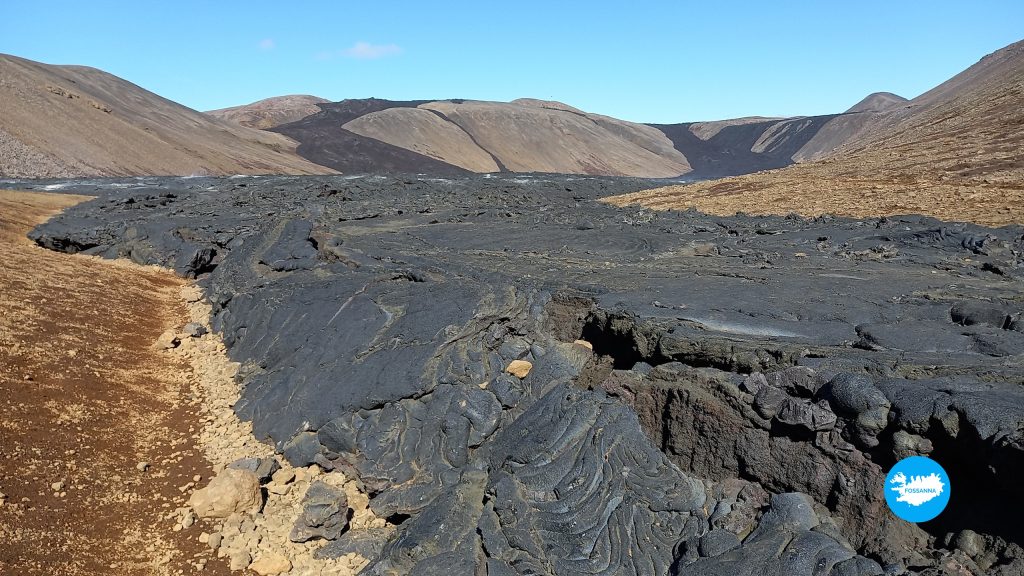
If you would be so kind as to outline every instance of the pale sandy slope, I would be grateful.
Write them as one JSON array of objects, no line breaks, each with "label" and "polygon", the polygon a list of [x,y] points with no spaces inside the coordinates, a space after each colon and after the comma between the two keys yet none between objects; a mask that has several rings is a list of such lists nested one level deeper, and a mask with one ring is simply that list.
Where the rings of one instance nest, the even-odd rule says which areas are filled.
[{"label": "pale sandy slope", "polygon": [[329,102],[325,99],[309,95],[287,95],[268,98],[244,105],[208,111],[206,114],[252,128],[267,129],[280,125],[296,121],[321,111],[317,104]]},{"label": "pale sandy slope", "polygon": [[849,142],[836,158],[796,165],[772,171],[683,186],[672,186],[608,199],[617,205],[638,204],[660,209],[695,207],[711,213],[797,213],[809,215],[828,213],[856,216],[917,213],[994,225],[1024,221],[1024,42],[1018,42],[990,55],[957,76],[899,108],[888,126],[870,136]]},{"label": "pale sandy slope", "polygon": [[0,55],[0,175],[19,177],[61,177],[95,175],[191,174],[282,173],[305,174],[332,172],[295,155],[295,142],[281,135],[252,129],[216,119],[163,98],[110,74],[88,67],[47,65],[12,56]]},{"label": "pale sandy slope", "polygon": [[370,113],[346,123],[343,127],[351,132],[379,140],[475,172],[485,173],[498,171],[499,167],[492,156],[473,141],[472,137],[458,125],[443,118],[434,112],[426,109],[399,107]]},{"label": "pale sandy slope", "polygon": [[392,108],[358,118],[345,124],[344,129],[478,172],[493,172],[501,166],[513,172],[548,172],[661,177],[674,177],[690,171],[689,163],[662,132],[653,127],[582,112],[560,103],[535,100],[520,100],[512,103],[469,101],[440,101],[423,104],[417,109]]}]

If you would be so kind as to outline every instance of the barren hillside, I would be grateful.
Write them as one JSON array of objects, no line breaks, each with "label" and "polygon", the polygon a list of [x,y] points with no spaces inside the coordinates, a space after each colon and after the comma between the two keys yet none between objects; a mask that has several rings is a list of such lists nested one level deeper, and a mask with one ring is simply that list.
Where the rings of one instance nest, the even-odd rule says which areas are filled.
[{"label": "barren hillside", "polygon": [[367,114],[345,124],[343,128],[357,134],[375,139],[475,172],[495,172],[500,169],[493,157],[474,142],[473,138],[460,127],[431,111],[419,108],[398,107]]},{"label": "barren hillside", "polygon": [[521,100],[516,103],[465,101],[439,101],[422,104],[417,111],[405,108],[390,108],[345,124],[344,129],[367,136],[477,172],[491,172],[502,168],[515,172],[547,172],[661,177],[675,177],[690,170],[686,159],[663,133],[652,127],[584,113],[562,104],[532,100]]},{"label": "barren hillside", "polygon": [[0,175],[19,177],[66,177],[70,176],[163,174],[180,175],[200,174],[273,173],[310,174],[331,172],[296,155],[294,141],[279,135],[243,127],[230,122],[221,121],[158,96],[124,80],[96,69],[78,66],[54,66],[0,54]]}]

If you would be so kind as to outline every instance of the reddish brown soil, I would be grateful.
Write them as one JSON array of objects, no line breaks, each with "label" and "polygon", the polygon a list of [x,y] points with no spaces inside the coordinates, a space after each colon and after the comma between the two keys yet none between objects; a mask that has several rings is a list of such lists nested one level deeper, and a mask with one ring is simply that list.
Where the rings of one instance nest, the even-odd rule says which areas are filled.
[{"label": "reddish brown soil", "polygon": [[[183,281],[162,270],[43,250],[24,237],[32,226],[85,197],[0,191],[0,493],[6,495],[0,506],[0,575],[196,574],[196,558],[210,559],[203,574],[229,574],[226,566],[197,541],[197,528],[174,533],[171,514],[186,501],[181,488],[199,474],[205,480],[212,471],[194,444],[199,424],[194,399],[189,398],[188,367],[178,356],[150,348],[159,335],[188,321],[179,293]],[[137,468],[139,462],[151,463],[146,473]]]}]

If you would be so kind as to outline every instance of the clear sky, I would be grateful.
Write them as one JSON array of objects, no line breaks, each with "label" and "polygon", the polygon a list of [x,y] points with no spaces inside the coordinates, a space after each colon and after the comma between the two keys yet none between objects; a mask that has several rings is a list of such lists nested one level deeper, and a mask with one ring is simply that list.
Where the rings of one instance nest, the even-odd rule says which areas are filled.
[{"label": "clear sky", "polygon": [[453,98],[500,100],[528,97],[559,100],[590,111],[636,121],[664,123],[758,115],[775,116],[823,114],[843,111],[871,92],[888,91],[912,98],[976,62],[980,57],[1024,37],[1024,2],[1019,0],[925,1],[701,1],[629,2],[581,1],[451,2],[333,1],[329,2],[199,1],[84,1],[0,0],[0,52],[56,64],[84,64],[105,70],[200,111],[240,104],[275,95],[306,93],[334,100],[347,98],[430,99]]}]

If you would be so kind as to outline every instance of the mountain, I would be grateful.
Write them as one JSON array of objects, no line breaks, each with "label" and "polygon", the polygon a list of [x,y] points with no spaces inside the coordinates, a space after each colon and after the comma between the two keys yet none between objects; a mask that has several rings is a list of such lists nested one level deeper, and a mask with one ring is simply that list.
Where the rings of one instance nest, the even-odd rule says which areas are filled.
[{"label": "mountain", "polygon": [[[796,163],[812,161],[838,155],[851,142],[859,141],[869,138],[890,126],[895,120],[895,112],[908,102],[906,98],[887,92],[877,92],[867,96],[844,113],[831,117],[789,158]],[[770,167],[781,168],[788,164]]]},{"label": "mountain", "polygon": [[877,92],[869,95],[846,111],[847,114],[862,112],[883,112],[900,106],[910,101],[902,96],[887,92]]},{"label": "mountain", "polygon": [[316,174],[333,172],[295,155],[296,142],[278,134],[248,128],[213,118],[161,97],[113,75],[90,67],[49,65],[0,54],[0,176],[19,177],[118,176],[152,174],[246,174],[269,173]]},{"label": "mountain", "polygon": [[[590,113],[560,102],[522,98],[508,103],[461,100],[398,102],[370,99],[318,105],[320,112],[271,128],[300,142],[298,153],[311,161],[346,172],[423,172],[436,174],[501,172],[541,172],[672,178],[684,175],[696,179],[716,178],[778,168],[835,154],[848,141],[886,126],[890,119],[888,111],[869,111],[795,118],[750,118],[674,124],[641,124]],[[872,108],[882,108],[883,96],[865,99]]]},{"label": "mountain", "polygon": [[318,104],[330,102],[325,99],[308,95],[287,95],[260,100],[249,104],[205,112],[217,118],[237,123],[248,127],[260,129],[267,129],[283,124],[293,122],[320,111]]},{"label": "mountain", "polygon": [[639,204],[658,209],[693,207],[715,213],[799,213],[807,215],[830,213],[861,217],[870,215],[919,213],[949,220],[963,220],[993,225],[1024,221],[1024,40],[992,53],[957,76],[901,106],[882,113],[885,122],[846,140],[833,157],[768,172],[630,194],[608,199],[618,205]]},{"label": "mountain", "polygon": [[[0,56],[0,174],[19,176],[122,175],[137,174],[321,173],[333,170],[354,173],[418,173],[442,176],[495,172],[540,172],[666,178],[708,179],[762,172],[825,159],[846,158],[885,143],[896,146],[902,137],[917,138],[923,145],[938,146],[939,128],[958,118],[975,117],[989,108],[963,106],[952,119],[935,116],[935,110],[1015,70],[1013,52],[1008,48],[912,101],[884,91],[870,95],[844,113],[792,118],[750,118],[671,124],[641,124],[592,113],[558,102],[525,98],[506,103],[463,100],[421,100],[400,102],[376,99],[329,101],[306,95],[283,96],[203,114],[174,103],[99,70],[74,66],[52,66],[8,56]],[[886,161],[882,168],[890,169],[901,162]]]}]

